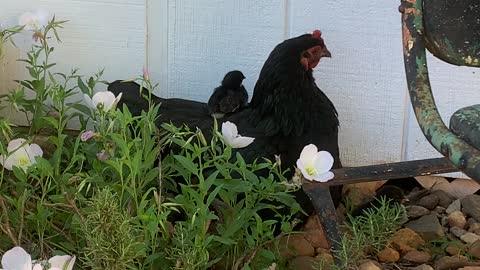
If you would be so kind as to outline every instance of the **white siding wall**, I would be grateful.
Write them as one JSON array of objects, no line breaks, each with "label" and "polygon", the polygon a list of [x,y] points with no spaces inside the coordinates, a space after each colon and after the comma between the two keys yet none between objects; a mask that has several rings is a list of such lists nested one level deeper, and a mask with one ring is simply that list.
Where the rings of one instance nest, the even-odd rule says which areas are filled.
[{"label": "white siding wall", "polygon": [[[140,74],[143,65],[148,65],[152,77],[160,83],[159,94],[165,97],[178,97],[206,101],[227,70],[241,69],[247,77],[245,84],[251,94],[261,66],[273,47],[284,39],[320,28],[333,57],[322,61],[315,73],[319,87],[333,100],[339,112],[341,121],[341,148],[344,165],[351,166],[439,156],[423,137],[414,118],[407,96],[402,54],[400,15],[397,10],[397,2],[373,1],[315,0],[55,0],[0,0],[0,22],[5,25],[13,25],[21,13],[39,7],[46,8],[62,19],[71,20],[62,32],[63,44],[56,46],[55,59],[63,70],[78,66],[84,74],[90,74],[105,66],[105,80],[134,77]],[[457,108],[480,101],[480,78],[474,69],[450,66],[431,57],[429,60],[432,84],[440,110],[446,121]],[[0,70],[0,93],[13,86],[12,78],[20,78],[25,75],[20,63],[13,61],[21,56],[32,42],[27,34],[17,38],[19,49],[10,48]]]}]

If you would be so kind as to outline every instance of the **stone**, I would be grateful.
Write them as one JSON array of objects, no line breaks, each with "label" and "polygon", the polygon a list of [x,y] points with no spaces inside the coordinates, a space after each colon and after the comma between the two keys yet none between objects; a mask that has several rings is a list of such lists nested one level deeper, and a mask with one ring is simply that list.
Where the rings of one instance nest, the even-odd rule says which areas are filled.
[{"label": "stone", "polygon": [[391,237],[390,242],[391,240],[391,245],[393,248],[401,253],[404,253],[411,250],[414,250],[425,244],[425,242],[422,237],[421,237],[416,233],[412,230],[408,228],[403,228],[398,231]]},{"label": "stone", "polygon": [[306,240],[302,234],[291,234],[293,235],[284,236],[280,241],[280,253],[282,257],[286,258],[290,258],[296,256],[306,256],[311,257],[315,256],[315,250],[311,244]]},{"label": "stone", "polygon": [[480,223],[473,223],[472,225],[471,223],[468,229],[469,232],[472,232],[480,235]]},{"label": "stone", "polygon": [[430,261],[431,257],[431,256],[428,252],[415,250],[412,250],[403,255],[402,260],[404,260],[411,263],[420,264],[426,263]]},{"label": "stone", "polygon": [[443,227],[447,227],[448,225],[448,218],[447,216],[443,216],[442,218],[441,216],[440,222]]},{"label": "stone", "polygon": [[433,193],[419,199],[416,203],[418,205],[424,207],[429,210],[433,210],[439,203],[440,199],[435,193]]},{"label": "stone", "polygon": [[459,211],[454,211],[448,215],[448,222],[451,228],[452,227],[457,227],[463,229],[464,229],[467,223],[467,221],[463,213]]},{"label": "stone", "polygon": [[471,218],[471,217],[467,219],[467,221],[470,225],[476,223],[480,223],[478,221],[473,218]]},{"label": "stone", "polygon": [[[318,263],[321,264],[322,267],[319,269],[327,269],[332,265],[334,264],[334,259],[332,255],[328,253],[321,253],[323,254],[318,254],[315,258]],[[300,269],[302,268],[297,268]],[[317,269],[319,268],[314,268]]]},{"label": "stone", "polygon": [[411,268],[409,269],[411,270],[433,270],[435,269],[430,266],[426,264],[424,264]]},{"label": "stone", "polygon": [[386,247],[379,253],[378,253],[377,257],[380,262],[386,262],[390,263],[397,262],[400,258],[400,256],[399,252],[390,247]]},{"label": "stone", "polygon": [[416,219],[423,216],[428,215],[430,212],[431,211],[425,208],[425,207],[414,205],[406,207],[407,216],[411,219]]},{"label": "stone", "polygon": [[472,257],[476,259],[480,259],[480,241],[476,241],[469,247],[468,251]]},{"label": "stone", "polygon": [[324,253],[328,254],[331,254],[331,251],[329,249],[321,248],[316,248],[316,254],[326,254]]},{"label": "stone", "polygon": [[409,222],[404,226],[411,229],[417,233],[426,241],[430,241],[445,236],[443,228],[435,214],[430,214]]},{"label": "stone", "polygon": [[468,264],[468,260],[466,257],[462,256],[445,256],[435,261],[434,265],[435,265],[434,269],[439,270],[443,270],[458,269],[458,268],[466,266]]},{"label": "stone", "polygon": [[450,232],[455,236],[458,238],[459,238],[463,235],[467,233],[467,231],[457,227],[452,227],[451,229],[450,227]]},{"label": "stone", "polygon": [[323,228],[320,222],[318,215],[314,214],[316,215],[313,215],[309,216],[303,228],[304,231],[311,230],[323,229]]},{"label": "stone", "polygon": [[454,201],[447,207],[446,212],[448,214],[449,214],[456,211],[461,211],[461,203],[460,199],[458,199]]},{"label": "stone", "polygon": [[323,229],[318,229],[316,230],[311,230],[305,231],[304,236],[305,239],[315,248],[322,248],[329,249],[330,247],[328,240],[325,233],[324,233]]},{"label": "stone", "polygon": [[476,234],[469,232],[466,233],[459,238],[466,243],[470,244],[480,240],[480,236]]},{"label": "stone", "polygon": [[462,268],[457,269],[460,270],[480,270],[480,266],[466,266]]},{"label": "stone", "polygon": [[436,190],[434,193],[439,199],[438,205],[444,208],[447,208],[453,201],[452,197],[446,192],[442,190]]},{"label": "stone", "polygon": [[289,269],[295,270],[298,269],[312,270],[316,269],[314,267],[318,264],[318,260],[314,258],[307,256],[298,256],[296,257],[290,261],[289,265]]},{"label": "stone", "polygon": [[450,244],[446,247],[445,251],[447,254],[452,256],[461,255],[463,254],[463,246],[460,244]]},{"label": "stone", "polygon": [[431,211],[437,214],[437,217],[442,217],[444,214],[445,216],[446,210],[447,209],[441,206],[438,206],[436,207]]},{"label": "stone", "polygon": [[480,220],[480,196],[475,194],[473,194],[465,197],[461,200],[462,208],[464,213],[473,218],[476,220]]},{"label": "stone", "polygon": [[382,270],[382,268],[377,264],[379,263],[370,260],[366,260],[368,261],[363,262],[359,265],[358,270]]}]

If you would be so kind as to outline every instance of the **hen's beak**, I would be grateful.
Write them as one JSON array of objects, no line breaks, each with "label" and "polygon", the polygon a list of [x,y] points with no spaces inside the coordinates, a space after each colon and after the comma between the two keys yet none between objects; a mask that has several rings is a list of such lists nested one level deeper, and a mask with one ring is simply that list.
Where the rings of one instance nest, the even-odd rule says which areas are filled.
[{"label": "hen's beak", "polygon": [[325,48],[325,51],[324,49],[322,57],[326,57],[331,58],[331,54],[329,50]]}]

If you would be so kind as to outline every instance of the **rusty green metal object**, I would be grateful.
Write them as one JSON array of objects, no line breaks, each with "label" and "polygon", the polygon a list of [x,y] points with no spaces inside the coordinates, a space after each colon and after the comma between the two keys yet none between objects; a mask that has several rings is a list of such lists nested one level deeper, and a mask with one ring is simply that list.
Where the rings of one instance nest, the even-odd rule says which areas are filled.
[{"label": "rusty green metal object", "polygon": [[472,145],[478,149],[480,149],[480,105],[472,105],[458,110],[453,114],[450,120],[450,130],[471,145]]},{"label": "rusty green metal object", "polygon": [[449,63],[461,66],[469,66],[480,67],[480,19],[479,15],[480,9],[480,1],[476,0],[423,0],[423,8],[426,48],[437,57]]},{"label": "rusty green metal object", "polygon": [[403,51],[408,87],[412,105],[419,125],[429,142],[458,168],[475,180],[480,181],[480,151],[467,143],[449,130],[443,122],[437,109],[430,85],[426,59],[424,17],[422,0],[404,0],[399,9],[402,13]]}]

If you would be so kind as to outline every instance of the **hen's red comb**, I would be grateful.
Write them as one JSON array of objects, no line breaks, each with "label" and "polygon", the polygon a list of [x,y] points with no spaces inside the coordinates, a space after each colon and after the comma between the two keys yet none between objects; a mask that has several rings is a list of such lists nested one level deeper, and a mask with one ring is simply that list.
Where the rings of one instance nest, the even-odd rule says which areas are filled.
[{"label": "hen's red comb", "polygon": [[312,37],[315,38],[320,39],[322,34],[320,30],[316,29],[318,30],[314,30],[312,34]]}]

